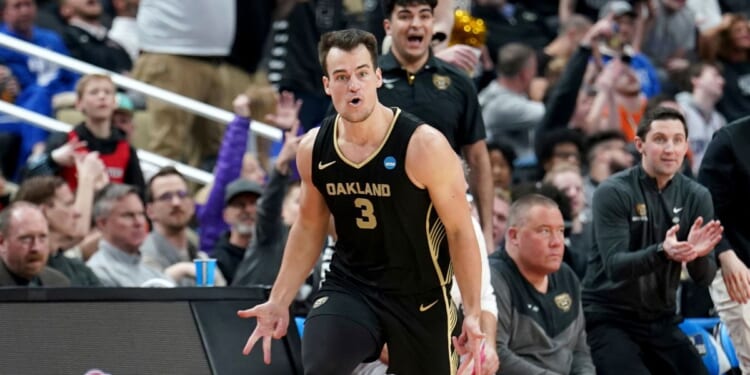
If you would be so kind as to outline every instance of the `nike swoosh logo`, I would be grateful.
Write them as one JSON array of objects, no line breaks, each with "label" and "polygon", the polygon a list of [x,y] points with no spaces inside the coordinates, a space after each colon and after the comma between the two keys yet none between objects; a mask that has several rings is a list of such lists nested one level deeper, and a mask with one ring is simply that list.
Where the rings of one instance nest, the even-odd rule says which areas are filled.
[{"label": "nike swoosh logo", "polygon": [[674,214],[678,214],[684,209],[682,208],[673,208],[673,212]]},{"label": "nike swoosh logo", "polygon": [[400,78],[390,78],[392,79],[383,78],[383,83],[388,84],[392,84],[400,80],[398,79]]},{"label": "nike swoosh logo", "polygon": [[324,164],[325,163],[319,162],[318,167],[319,170],[323,170],[327,168],[336,163],[335,159],[334,161],[329,162]]},{"label": "nike swoosh logo", "polygon": [[419,309],[420,312],[424,312],[428,310],[436,304],[437,304],[439,300],[435,300],[435,301],[426,306],[425,306],[422,304],[420,304]]}]

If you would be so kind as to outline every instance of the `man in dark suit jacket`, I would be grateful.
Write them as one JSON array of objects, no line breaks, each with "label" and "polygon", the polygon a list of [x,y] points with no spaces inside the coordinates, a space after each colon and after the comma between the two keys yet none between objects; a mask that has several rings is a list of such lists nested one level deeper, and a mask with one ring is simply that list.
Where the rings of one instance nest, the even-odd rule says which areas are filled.
[{"label": "man in dark suit jacket", "polygon": [[49,255],[48,224],[41,210],[35,205],[25,202],[15,202],[0,213],[0,271],[0,286],[70,286],[70,280],[59,272],[47,267],[47,262]]}]

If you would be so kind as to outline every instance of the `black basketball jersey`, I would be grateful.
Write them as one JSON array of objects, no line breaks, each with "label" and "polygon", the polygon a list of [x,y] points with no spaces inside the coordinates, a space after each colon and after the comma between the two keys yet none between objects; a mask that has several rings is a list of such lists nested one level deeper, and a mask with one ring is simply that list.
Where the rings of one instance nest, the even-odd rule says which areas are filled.
[{"label": "black basketball jersey", "polygon": [[338,238],[328,278],[345,277],[387,293],[412,294],[447,285],[453,280],[445,229],[433,206],[427,190],[415,186],[406,174],[405,167],[407,145],[415,130],[423,121],[394,107],[394,119],[382,144],[369,158],[358,164],[346,159],[340,151],[336,140],[338,116],[327,117],[323,122],[314,144],[312,164],[312,181],[323,196],[334,218]]}]

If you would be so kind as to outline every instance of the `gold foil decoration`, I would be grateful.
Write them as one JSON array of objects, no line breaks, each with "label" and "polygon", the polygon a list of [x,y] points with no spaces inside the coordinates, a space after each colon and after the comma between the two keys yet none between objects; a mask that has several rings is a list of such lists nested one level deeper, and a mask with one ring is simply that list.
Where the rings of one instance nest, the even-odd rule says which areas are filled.
[{"label": "gold foil decoration", "polygon": [[448,44],[448,45],[463,44],[477,48],[481,48],[486,43],[487,30],[485,22],[482,19],[473,17],[466,10],[458,9],[454,13],[454,24]]}]

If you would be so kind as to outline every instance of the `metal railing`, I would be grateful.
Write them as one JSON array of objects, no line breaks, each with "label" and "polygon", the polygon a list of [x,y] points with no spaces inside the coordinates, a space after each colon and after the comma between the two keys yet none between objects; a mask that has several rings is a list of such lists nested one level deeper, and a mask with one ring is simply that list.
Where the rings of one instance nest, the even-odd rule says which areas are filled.
[{"label": "metal railing", "polygon": [[[69,132],[72,128],[72,126],[63,122],[59,121],[4,101],[0,101],[0,112],[7,114],[22,121],[32,123],[49,130],[63,132]],[[136,150],[140,161],[160,167],[171,165],[173,166],[188,179],[201,183],[206,184],[213,181],[213,175],[205,171],[192,167],[144,150]]]},{"label": "metal railing", "polygon": [[[157,98],[182,109],[212,120],[224,123],[230,122],[235,117],[233,113],[201,102],[136,80],[69,57],[10,36],[0,33],[0,46],[48,61],[60,66],[79,73],[88,74],[96,73],[109,75],[117,86],[136,91],[148,96]],[[252,121],[251,128],[254,133],[276,141],[282,140],[282,130],[259,121]]]},{"label": "metal railing", "polygon": [[[201,102],[133,79],[75,59],[7,35],[0,33],[0,46],[48,61],[67,69],[84,74],[91,74],[95,73],[108,75],[117,86],[138,92],[164,101],[177,107],[203,117],[223,123],[229,123],[234,117],[233,113]],[[70,125],[8,103],[0,101],[0,112],[49,130],[66,132],[72,129]],[[144,150],[138,150],[138,156],[141,161],[160,167],[174,165],[187,179],[202,183],[207,183],[213,180],[213,175],[204,171]],[[277,141],[282,139],[282,130],[261,122],[253,120],[250,125],[253,134],[265,137]]]}]

